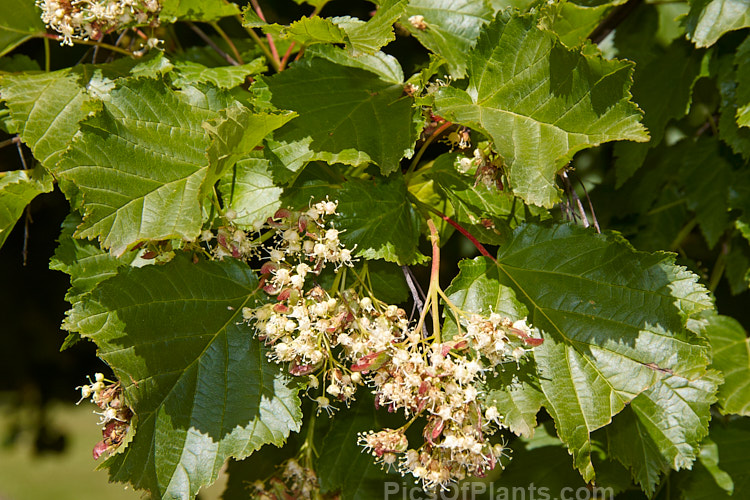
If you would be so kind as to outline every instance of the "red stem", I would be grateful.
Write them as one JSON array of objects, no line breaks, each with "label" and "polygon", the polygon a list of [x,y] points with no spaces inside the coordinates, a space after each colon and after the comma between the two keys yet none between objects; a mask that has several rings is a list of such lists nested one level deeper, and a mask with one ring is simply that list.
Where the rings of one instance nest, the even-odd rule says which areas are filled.
[{"label": "red stem", "polygon": [[[438,215],[445,221],[452,226],[457,230],[464,236],[471,241],[471,242],[483,256],[490,258],[493,262],[497,263],[496,258],[489,253],[484,246],[463,227],[455,221],[446,215],[436,209],[430,207],[431,210]],[[429,220],[428,223],[429,226]]]},{"label": "red stem", "polygon": [[431,280],[436,280],[439,275],[439,262],[440,258],[439,239],[437,230],[432,220],[428,218],[427,223],[431,234],[432,254]]},{"label": "red stem", "polygon": [[289,46],[286,52],[281,60],[279,68],[279,71],[282,71],[285,67],[292,52],[292,51],[296,44],[297,43],[293,41]]},{"label": "red stem", "polygon": [[[281,63],[278,51],[275,45],[273,38],[270,33],[265,35],[268,41],[271,53],[275,60],[281,68]],[[267,22],[265,17],[259,4],[257,0],[251,0],[251,2],[255,11],[261,19],[262,21]]]}]

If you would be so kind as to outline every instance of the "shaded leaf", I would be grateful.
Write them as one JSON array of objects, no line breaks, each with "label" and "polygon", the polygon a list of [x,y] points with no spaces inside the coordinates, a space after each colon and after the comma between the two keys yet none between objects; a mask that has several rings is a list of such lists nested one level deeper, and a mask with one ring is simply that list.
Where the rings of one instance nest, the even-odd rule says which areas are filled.
[{"label": "shaded leaf", "polygon": [[721,371],[724,377],[724,383],[719,389],[718,396],[720,408],[724,414],[737,414],[750,417],[750,340],[741,324],[731,317],[719,315],[709,315],[705,333],[710,341],[713,351],[712,367]]},{"label": "shaded leaf", "polygon": [[622,142],[615,144],[614,153],[618,157],[616,165],[617,185],[621,186],[642,164],[649,149],[654,147],[660,143],[670,120],[682,118],[687,112],[690,105],[692,89],[696,79],[700,76],[703,52],[694,50],[690,44],[683,40],[675,40],[667,50],[650,61],[636,72],[632,92],[635,100],[644,112],[643,124],[648,128],[652,139],[647,143]]},{"label": "shaded leaf", "polygon": [[[692,473],[679,473],[678,478],[682,480],[677,485],[684,500],[710,500],[746,498],[750,493],[750,460],[746,451],[750,445],[750,420],[743,418],[728,421],[725,425],[716,421],[711,427],[709,436],[710,440],[709,446],[716,446],[717,450],[713,462],[718,458],[718,466],[712,470],[701,462],[697,463]],[[726,491],[729,486],[726,474],[731,482],[732,492]]]},{"label": "shaded leaf", "polygon": [[488,186],[476,180],[473,169],[462,175],[455,166],[456,154],[444,154],[437,158],[425,175],[434,180],[436,187],[451,203],[454,214],[453,219],[459,223],[482,243],[500,245],[509,237],[512,230],[526,220],[542,220],[549,217],[547,210],[538,207],[525,205],[521,199],[496,185]]},{"label": "shaded leaf", "polygon": [[750,35],[741,43],[737,49],[734,62],[737,69],[737,83],[736,100],[738,108],[736,116],[738,126],[750,127]]},{"label": "shaded leaf", "polygon": [[491,139],[497,152],[505,159],[512,189],[528,203],[549,207],[559,199],[559,192],[555,185],[555,175],[579,150],[613,140],[645,141],[649,138],[641,124],[639,110],[630,100],[632,63],[605,59],[599,55],[586,55],[580,50],[568,50],[553,33],[537,27],[535,17],[502,12],[484,29],[475,48],[469,54],[469,83],[466,90],[453,87],[441,87],[435,95],[436,113],[450,120],[481,131]]},{"label": "shaded leaf", "polygon": [[[545,492],[549,495],[554,495],[569,487],[571,492],[583,488],[586,484],[575,470],[567,465],[569,456],[560,440],[555,437],[553,427],[548,421],[548,425],[542,425],[535,429],[533,437],[515,440],[510,447],[510,458],[499,478],[495,480],[493,486],[497,496],[492,498],[502,498],[501,494],[515,492],[514,487],[535,492],[541,496]],[[533,483],[534,490],[528,490]]]},{"label": "shaded leaf", "polygon": [[[727,278],[732,295],[736,295],[746,291],[750,288],[750,246],[747,240],[739,235],[734,235],[730,242],[730,250],[726,257],[725,277]],[[737,220],[736,224],[741,223]]]},{"label": "shaded leaf", "polygon": [[417,249],[420,232],[419,216],[408,200],[403,175],[394,175],[388,178],[376,177],[370,180],[353,179],[336,185],[326,182],[303,179],[291,189],[285,192],[284,203],[295,209],[307,208],[311,200],[321,200],[327,196],[338,201],[338,215],[333,222],[337,229],[342,232],[339,239],[350,249],[356,245],[355,255],[364,259],[380,259],[407,265],[422,262],[424,258]]},{"label": "shaded leaf", "polygon": [[25,54],[15,54],[13,55],[0,58],[0,72],[9,72],[34,71],[40,71],[41,69],[38,63]]},{"label": "shaded leaf", "polygon": [[372,162],[378,164],[385,175],[398,169],[401,158],[412,155],[416,134],[413,124],[412,99],[404,96],[402,86],[382,81],[371,72],[355,68],[341,66],[319,58],[304,60],[285,71],[266,79],[271,95],[271,102],[276,108],[296,111],[299,116],[274,134],[274,140],[280,144],[273,149],[284,165],[313,159],[356,165]]},{"label": "shaded leaf", "polygon": [[680,175],[687,199],[687,205],[696,214],[696,218],[709,246],[713,247],[729,224],[729,205],[728,201],[732,172],[731,164],[721,156],[719,149],[719,141],[714,138],[700,138],[696,141],[686,139],[679,143],[677,150],[679,154]]},{"label": "shaded leaf", "polygon": [[34,1],[29,0],[3,0],[3,8],[6,15],[0,16],[0,57],[9,52],[19,45],[35,36],[42,36],[46,31],[45,26],[41,19],[41,13],[37,8]]},{"label": "shaded leaf", "polygon": [[280,448],[269,444],[264,446],[260,449],[241,461],[230,459],[226,471],[229,476],[226,487],[221,497],[222,500],[248,500],[253,493],[253,484],[257,481],[264,481],[278,471],[277,467],[286,460],[294,457],[300,447],[299,439],[297,434],[290,434],[289,438],[284,446]]},{"label": "shaded leaf", "polygon": [[747,92],[741,85],[740,75],[744,73],[744,68],[737,67],[736,63],[748,62],[741,58],[737,60],[733,54],[726,54],[718,59],[715,70],[718,89],[721,95],[720,114],[718,125],[720,139],[729,145],[736,154],[741,155],[746,159],[750,159],[750,129],[746,127],[740,127],[737,121],[738,108],[742,103],[737,101]]},{"label": "shaded leaf", "polygon": [[0,247],[1,247],[26,207],[37,195],[52,191],[53,186],[51,177],[41,168],[31,170],[19,170],[0,173]]},{"label": "shaded leaf", "polygon": [[280,447],[291,431],[299,431],[301,416],[296,385],[285,376],[279,366],[267,360],[265,348],[253,338],[253,330],[242,321],[242,308],[260,303],[264,299],[256,277],[246,264],[233,260],[194,263],[186,256],[179,256],[165,265],[126,269],[102,283],[90,294],[89,299],[76,305],[72,314],[82,335],[98,344],[100,357],[108,363],[125,387],[126,398],[137,416],[135,436],[126,448],[106,461],[112,480],[130,482],[137,488],[147,489],[157,498],[185,498],[194,496],[200,487],[214,481],[225,460],[230,457],[244,458],[268,442]]},{"label": "shaded leaf", "polygon": [[317,45],[306,49],[306,56],[319,57],[340,65],[367,70],[377,75],[384,81],[396,84],[403,84],[404,78],[403,71],[400,64],[396,58],[381,51],[376,52],[372,54],[361,54],[353,55],[349,52],[343,49],[328,45]]},{"label": "shaded leaf", "polygon": [[363,453],[361,448],[357,443],[358,433],[370,430],[379,430],[383,425],[375,411],[372,397],[368,395],[358,398],[351,408],[336,416],[320,447],[316,466],[322,492],[335,492],[340,491],[342,500],[382,500],[386,491],[394,492],[385,488],[396,487],[400,491],[410,487],[411,483],[395,472],[387,473],[374,463],[374,458],[368,453]]},{"label": "shaded leaf", "polygon": [[687,38],[700,48],[710,46],[717,42],[720,37],[728,32],[750,26],[750,0],[690,0],[691,8],[684,21]]}]

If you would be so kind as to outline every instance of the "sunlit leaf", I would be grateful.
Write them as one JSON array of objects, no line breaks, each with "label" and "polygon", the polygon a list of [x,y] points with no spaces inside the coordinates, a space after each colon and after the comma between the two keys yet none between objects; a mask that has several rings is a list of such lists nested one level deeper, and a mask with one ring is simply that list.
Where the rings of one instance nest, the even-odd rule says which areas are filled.
[{"label": "sunlit leaf", "polygon": [[165,265],[126,269],[99,285],[84,302],[77,303],[72,315],[81,335],[97,343],[100,357],[110,365],[125,387],[126,398],[137,417],[135,436],[125,449],[105,461],[112,480],[132,483],[135,487],[149,490],[156,498],[186,498],[194,496],[200,487],[213,482],[227,457],[244,458],[268,442],[280,447],[291,431],[299,431],[301,416],[296,384],[285,375],[280,367],[266,359],[266,349],[254,337],[252,328],[242,321],[242,307],[257,305],[263,298],[257,278],[245,264],[234,260],[195,263],[187,256],[180,256]]},{"label": "sunlit leaf", "polygon": [[559,199],[559,192],[555,185],[555,175],[579,150],[613,140],[646,141],[648,136],[640,122],[640,111],[630,100],[632,64],[615,60],[607,60],[598,55],[585,55],[581,51],[566,48],[553,33],[539,28],[534,17],[503,12],[489,25],[484,28],[475,48],[470,52],[468,67],[469,83],[466,90],[450,86],[440,88],[435,95],[435,110],[440,116],[483,132],[490,138],[509,169],[510,187],[528,203],[549,207]]}]

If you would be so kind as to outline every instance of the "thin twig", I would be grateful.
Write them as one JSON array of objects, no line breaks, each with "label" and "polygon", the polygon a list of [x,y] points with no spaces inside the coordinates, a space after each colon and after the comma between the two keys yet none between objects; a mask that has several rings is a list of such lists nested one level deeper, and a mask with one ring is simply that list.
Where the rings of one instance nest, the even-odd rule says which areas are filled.
[{"label": "thin twig", "polygon": [[21,141],[18,135],[17,135],[13,137],[4,141],[0,142],[0,149],[13,144],[17,144]]},{"label": "thin twig", "polygon": [[678,250],[681,246],[683,242],[690,234],[694,228],[697,224],[697,218],[693,218],[693,219],[687,222],[681,229],[678,234],[670,245],[669,248],[670,251],[674,251]]},{"label": "thin twig", "polygon": [[593,43],[598,44],[600,43],[614,30],[635,10],[643,3],[643,0],[628,0],[627,2],[614,8],[608,16],[590,33],[588,37]]},{"label": "thin twig", "polygon": [[[419,312],[420,316],[423,312],[424,304],[423,299],[425,296],[423,291],[413,275],[413,273],[409,267],[404,265],[401,268],[414,301],[414,306],[410,316],[413,317],[415,310]],[[424,323],[422,326],[423,335],[428,337],[428,331],[426,326]]]},{"label": "thin twig", "polygon": [[587,200],[593,221],[594,226],[598,234],[602,232],[601,231],[595,212],[591,199],[586,188],[584,184],[578,176],[575,176],[582,188],[587,199]]},{"label": "thin twig", "polygon": [[711,292],[715,292],[724,273],[726,266],[726,260],[731,248],[727,237],[723,237],[721,244],[721,250],[715,263],[709,280],[709,284],[708,288]]},{"label": "thin twig", "polygon": [[51,63],[50,54],[51,51],[50,48],[49,38],[44,38],[45,60],[45,72],[50,72]]},{"label": "thin twig", "polygon": [[15,142],[17,143],[16,144],[19,156],[24,170],[28,170],[28,166],[26,162],[20,140]]},{"label": "thin twig", "polygon": [[84,63],[84,62],[90,55],[93,50],[93,47],[90,47],[76,63],[75,66],[77,66]]},{"label": "thin twig", "polygon": [[191,22],[187,22],[187,25],[205,42],[216,52],[230,64],[234,66],[238,66],[239,64],[235,59],[225,52],[199,28],[195,24]]},{"label": "thin twig", "polygon": [[245,64],[238,50],[235,45],[232,41],[219,25],[215,22],[211,22],[210,24],[213,28],[231,49],[236,59],[240,64]]},{"label": "thin twig", "polygon": [[573,198],[579,211],[583,225],[586,228],[590,226],[589,222],[582,204],[569,179],[567,172],[564,171],[560,174],[563,179],[567,190]]},{"label": "thin twig", "polygon": [[434,130],[431,135],[427,138],[417,153],[412,160],[409,166],[405,175],[410,176],[412,172],[414,172],[419,161],[429,145],[433,142],[433,140],[437,137],[448,128],[454,124],[447,120],[444,124]]},{"label": "thin twig", "polygon": [[30,214],[29,206],[27,205],[25,209],[24,235],[24,237],[22,252],[23,267],[27,265],[28,253],[28,243],[30,236],[29,226],[33,221]]}]

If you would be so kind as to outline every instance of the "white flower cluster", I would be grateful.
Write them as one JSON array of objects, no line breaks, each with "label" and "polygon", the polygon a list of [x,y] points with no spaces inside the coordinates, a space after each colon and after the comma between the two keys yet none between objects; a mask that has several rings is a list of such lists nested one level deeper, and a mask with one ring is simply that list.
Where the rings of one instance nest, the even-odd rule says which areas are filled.
[{"label": "white flower cluster", "polygon": [[96,460],[105,452],[109,452],[117,448],[125,437],[129,428],[132,415],[130,408],[125,404],[121,386],[119,382],[109,383],[102,373],[96,373],[93,382],[89,379],[89,383],[75,388],[81,391],[81,398],[77,404],[88,398],[100,408],[101,412],[93,412],[101,417],[98,425],[102,426],[102,440],[96,444],[93,450],[93,455]]},{"label": "white flower cluster", "polygon": [[161,9],[160,0],[36,0],[36,4],[42,11],[42,20],[49,27],[63,36],[61,44],[73,45],[72,39],[99,40],[104,35],[130,25],[158,25],[158,14]]},{"label": "white flower cluster", "polygon": [[[503,451],[502,445],[491,443],[488,438],[497,430],[501,422],[497,407],[484,404],[479,388],[484,380],[484,374],[499,363],[518,358],[524,351],[503,348],[503,354],[475,348],[469,335],[446,342],[427,344],[412,334],[407,334],[406,341],[389,347],[386,361],[368,376],[375,388],[377,406],[385,406],[391,411],[403,410],[407,418],[423,415],[428,420],[423,430],[424,442],[415,450],[399,445],[407,438],[393,435],[402,431],[388,430],[373,434],[361,434],[359,442],[375,456],[377,461],[389,466],[396,463],[398,453],[403,453],[397,467],[402,474],[410,473],[426,488],[446,487],[449,482],[462,479],[468,476],[482,476],[494,467]],[[492,352],[493,359],[487,367],[477,353]],[[493,338],[501,339],[500,327]],[[510,338],[504,337],[504,342],[510,346]],[[510,320],[504,317],[502,323],[511,324]],[[470,321],[481,317],[473,314]],[[486,320],[482,323],[492,324]]]},{"label": "white flower cluster", "polygon": [[[410,323],[404,310],[351,289],[329,295],[313,278],[329,264],[339,267],[352,265],[351,252],[340,243],[337,230],[328,226],[324,217],[336,214],[337,202],[325,201],[314,205],[306,212],[279,211],[268,223],[278,236],[269,251],[269,259],[261,269],[261,286],[277,300],[256,308],[245,308],[242,312],[244,319],[253,325],[257,336],[269,346],[269,358],[287,366],[292,375],[309,377],[308,391],[317,391],[318,412],[325,411],[332,415],[337,403],[349,405],[360,385],[369,385],[374,393],[376,407],[385,407],[391,412],[402,411],[410,423],[401,428],[361,433],[358,442],[384,466],[395,467],[404,475],[411,474],[426,488],[445,488],[449,482],[472,476],[481,476],[496,466],[504,447],[488,439],[502,424],[498,408],[486,402],[482,390],[486,373],[507,362],[519,362],[526,352],[525,346],[532,347],[542,342],[524,319],[515,321],[494,312],[488,316],[457,312],[461,330],[453,339],[441,342],[437,331],[429,336]],[[426,419],[422,443],[411,448],[404,432],[418,417]]]},{"label": "white flower cluster", "polygon": [[[464,337],[471,343],[472,347],[485,357],[494,366],[507,361],[511,358],[519,361],[525,354],[526,350],[523,345],[533,347],[541,344],[541,339],[538,337],[539,333],[526,324],[526,318],[521,319],[514,322],[510,319],[495,313],[491,313],[488,318],[475,314],[469,316]],[[523,341],[522,345],[510,341],[513,336]]]}]

